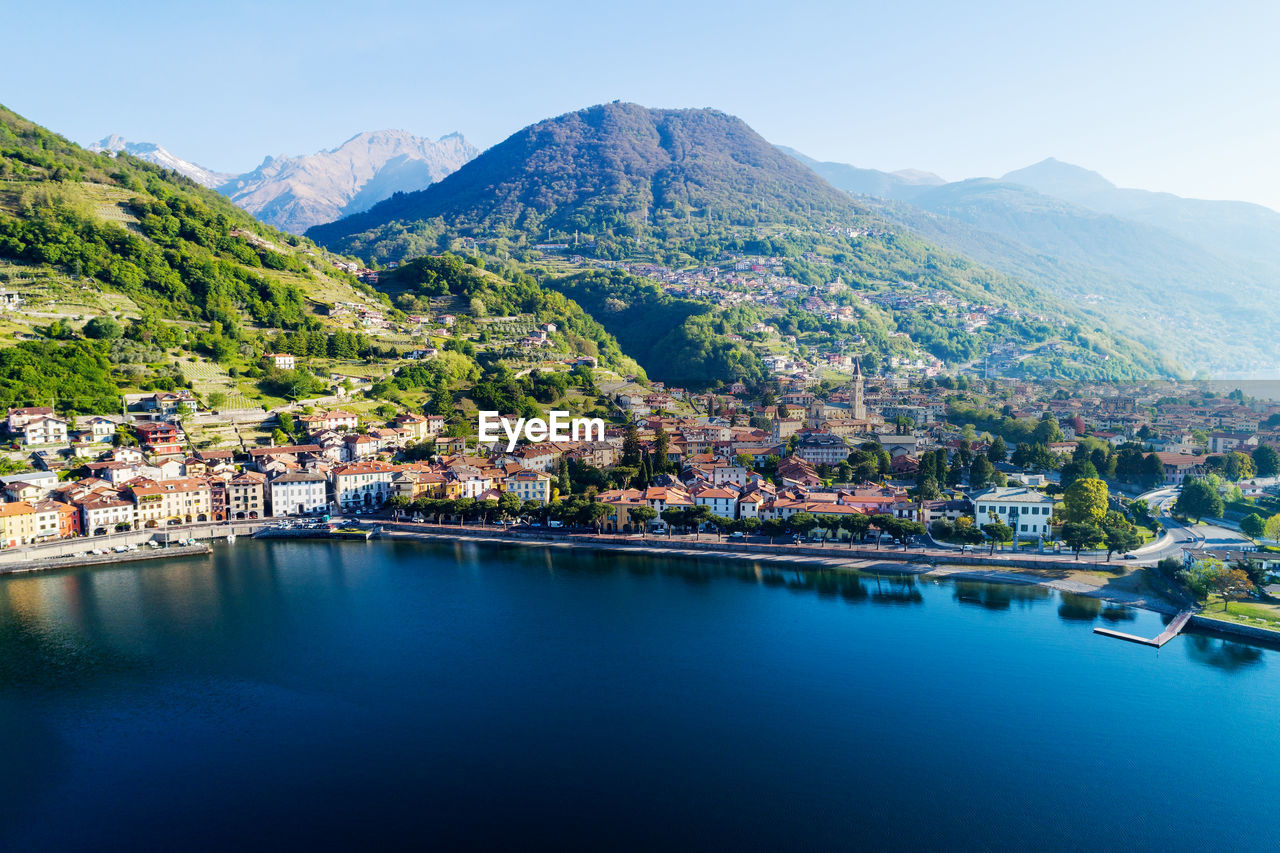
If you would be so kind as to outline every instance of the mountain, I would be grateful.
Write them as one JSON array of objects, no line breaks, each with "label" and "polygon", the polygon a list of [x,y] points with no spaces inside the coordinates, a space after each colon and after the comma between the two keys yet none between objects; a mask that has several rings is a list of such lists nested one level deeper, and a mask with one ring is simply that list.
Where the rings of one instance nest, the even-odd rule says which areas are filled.
[{"label": "mountain", "polygon": [[145,142],[128,142],[123,137],[113,134],[89,146],[87,150],[97,153],[102,152],[118,153],[123,152],[166,169],[177,171],[203,186],[213,188],[218,186],[234,176],[229,174],[216,172],[178,157],[159,145]]},{"label": "mountain", "polygon": [[[1118,188],[1098,173],[1051,158],[998,179],[981,178],[927,186],[905,184],[880,173],[841,164],[821,164],[827,175],[864,175],[859,184],[847,179],[840,184],[881,216],[927,240],[1023,280],[1038,292],[1058,294],[1089,316],[1189,366],[1221,372],[1246,372],[1271,365],[1280,355],[1271,330],[1280,328],[1280,310],[1268,296],[1280,280],[1280,214],[1253,204],[1186,199],[1168,194]],[[1259,328],[1262,339],[1221,335],[1228,328]]]},{"label": "mountain", "polygon": [[475,157],[479,151],[456,132],[434,141],[397,130],[359,133],[336,148],[309,155],[293,157],[268,157],[255,169],[242,175],[230,176],[215,187],[239,205],[266,222],[289,232],[303,233],[307,228],[361,212],[396,193],[420,190],[444,178]]},{"label": "mountain", "polygon": [[[149,318],[220,324],[226,330],[246,324],[277,328],[299,328],[320,321],[337,302],[361,300],[354,278],[338,271],[313,243],[262,224],[221,195],[172,170],[131,154],[129,145],[108,139],[99,152],[86,150],[0,106],[0,255],[5,281],[32,305],[33,311],[10,315],[19,324],[58,320],[57,325],[109,312],[122,321]],[[8,334],[29,337],[30,326]]]},{"label": "mountain", "polygon": [[[745,378],[756,370],[744,347],[723,347],[769,321],[813,333],[806,346],[819,350],[849,346],[850,337],[881,355],[917,359],[925,352],[950,364],[971,363],[997,347],[1023,347],[1005,362],[1064,375],[1099,376],[1163,370],[1159,356],[1138,352],[1056,295],[1001,274],[918,237],[881,216],[757,134],[742,120],[711,109],[652,109],[616,101],[559,116],[522,129],[443,180],[419,192],[398,194],[365,212],[307,230],[308,236],[334,249],[384,263],[461,248],[527,263],[541,262],[548,244],[573,244],[575,253],[594,260],[570,265],[580,270],[628,262],[644,262],[670,281],[701,266],[711,278],[730,277],[744,254],[768,258],[778,277],[750,298],[721,289],[695,309],[683,301],[665,302],[643,283],[616,277],[564,278],[560,269],[541,280],[582,303],[655,376],[664,376],[663,354],[686,353],[713,373],[728,363]],[[648,326],[648,340],[636,341],[632,313],[618,308],[642,298],[656,313],[671,309],[683,331],[664,349]],[[820,295],[839,293],[857,319],[849,326]],[[927,191],[940,178],[902,173],[892,180]],[[803,303],[826,315],[799,318]],[[999,321],[974,321],[975,311]]]},{"label": "mountain", "polygon": [[717,227],[810,223],[856,214],[848,197],[760,137],[740,119],[712,110],[648,109],[634,104],[610,103],[549,119],[520,130],[442,181],[420,192],[397,194],[364,213],[311,229],[307,235],[330,245],[359,246],[380,257],[403,256],[420,247],[400,238],[410,225],[439,219],[447,230],[466,235],[524,236],[535,242],[579,232],[642,238],[700,234]]},{"label": "mountain", "polygon": [[906,199],[946,182],[938,175],[925,171],[910,169],[891,172],[862,168],[843,163],[818,161],[788,147],[778,146],[781,150],[809,167],[835,187],[850,193],[887,198]]},{"label": "mountain", "polygon": [[1042,193],[1064,199],[1097,211],[1160,227],[1212,250],[1280,266],[1280,213],[1260,205],[1245,202],[1190,199],[1168,193],[1118,187],[1097,173],[1051,158],[1007,174],[1001,180],[1031,187]]}]

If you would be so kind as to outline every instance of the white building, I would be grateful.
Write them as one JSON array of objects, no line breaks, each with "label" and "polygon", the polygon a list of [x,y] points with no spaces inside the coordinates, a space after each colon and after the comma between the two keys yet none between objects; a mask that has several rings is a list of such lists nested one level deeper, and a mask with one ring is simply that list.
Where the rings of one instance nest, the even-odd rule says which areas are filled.
[{"label": "white building", "polygon": [[1048,537],[1051,533],[1050,521],[1054,500],[1047,495],[1027,487],[994,487],[972,495],[971,500],[975,507],[977,525],[987,524],[992,512],[1001,521],[1009,525],[1019,537]]},{"label": "white building", "polygon": [[319,474],[303,472],[290,472],[279,476],[269,482],[269,490],[271,515],[276,517],[322,513],[328,506],[326,478]]},{"label": "white building", "polygon": [[66,420],[52,416],[45,416],[28,421],[22,428],[24,440],[27,445],[66,443],[68,439],[68,424]]},{"label": "white building", "polygon": [[360,508],[379,507],[386,503],[392,492],[392,480],[399,467],[391,464],[375,460],[371,461],[355,462],[334,468],[332,474],[335,501],[345,510]]},{"label": "white building", "polygon": [[726,518],[733,519],[737,517],[738,496],[736,492],[722,488],[709,488],[698,492],[694,498],[695,505],[704,505],[709,507],[714,515]]}]

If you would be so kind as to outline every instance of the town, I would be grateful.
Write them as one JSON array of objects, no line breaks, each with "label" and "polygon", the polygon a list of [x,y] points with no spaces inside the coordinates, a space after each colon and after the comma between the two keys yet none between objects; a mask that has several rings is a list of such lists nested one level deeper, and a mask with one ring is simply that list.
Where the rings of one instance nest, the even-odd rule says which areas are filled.
[{"label": "town", "polygon": [[[701,394],[653,383],[607,382],[609,372],[570,360],[562,369],[596,373],[600,403],[612,416],[607,431],[593,440],[509,443],[499,430],[485,442],[468,418],[409,410],[320,408],[294,405],[264,414],[257,428],[274,436],[263,445],[214,446],[187,433],[203,405],[189,389],[126,397],[121,413],[65,418],[50,407],[9,408],[10,468],[25,458],[35,469],[1,477],[0,544],[7,550],[62,539],[235,521],[376,516],[462,524],[518,524],[632,535],[694,531],[763,542],[811,540],[988,548],[993,555],[1106,549],[1107,557],[1133,551],[1155,537],[1154,508],[1137,495],[1186,483],[1212,483],[1214,495],[1186,515],[1232,518],[1234,528],[1261,538],[1276,514],[1280,404],[1209,390],[1195,383],[1116,386],[938,377],[923,369],[866,377],[856,359],[845,384],[786,381],[753,402],[742,384]],[[1082,516],[1068,498],[1073,483],[1101,483],[1102,495]],[[267,354],[274,367],[293,369],[294,355]],[[1187,549],[1191,561],[1229,557]],[[1242,539],[1236,550],[1259,547]]]}]

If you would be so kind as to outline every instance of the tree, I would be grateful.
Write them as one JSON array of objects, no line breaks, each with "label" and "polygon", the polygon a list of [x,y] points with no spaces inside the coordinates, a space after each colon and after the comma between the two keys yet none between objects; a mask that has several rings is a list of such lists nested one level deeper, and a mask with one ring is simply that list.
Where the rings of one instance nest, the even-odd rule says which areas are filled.
[{"label": "tree", "polygon": [[85,324],[82,331],[87,338],[98,340],[114,340],[120,338],[122,334],[122,328],[114,319],[107,315],[100,315],[92,318]]},{"label": "tree", "polygon": [[917,497],[921,500],[934,500],[940,497],[941,494],[938,483],[932,476],[924,477],[918,484],[917,489]]},{"label": "tree", "polygon": [[1083,478],[1075,481],[1064,493],[1064,516],[1067,522],[1094,524],[1101,522],[1107,511],[1109,494],[1107,484],[1098,478]]},{"label": "tree", "polygon": [[1255,467],[1257,476],[1264,477],[1271,477],[1280,474],[1280,455],[1272,445],[1261,444],[1252,452],[1251,457]]},{"label": "tree", "polygon": [[1144,488],[1152,488],[1164,482],[1165,478],[1164,465],[1154,452],[1143,457],[1139,479]]},{"label": "tree", "polygon": [[1062,539],[1073,551],[1077,560],[1081,550],[1103,540],[1104,534],[1101,528],[1095,524],[1087,522],[1069,522],[1062,527]]},{"label": "tree", "polygon": [[995,469],[990,460],[985,456],[980,455],[975,457],[970,467],[969,475],[970,487],[975,490],[984,488],[989,485]]},{"label": "tree", "polygon": [[1046,446],[1052,443],[1062,441],[1064,437],[1057,420],[1051,415],[1046,414],[1036,426],[1032,433],[1032,443]]},{"label": "tree", "polygon": [[994,521],[981,525],[981,530],[990,538],[990,547],[989,554],[993,554],[995,545],[998,543],[1011,540],[1014,534],[1013,528],[1001,521]]},{"label": "tree", "polygon": [[718,539],[722,539],[724,531],[735,524],[734,519],[713,514],[708,518],[708,522],[717,530]]},{"label": "tree", "polygon": [[1223,611],[1227,610],[1231,599],[1245,597],[1253,592],[1254,586],[1247,573],[1239,568],[1226,568],[1213,575],[1210,579],[1211,589],[1219,594],[1223,600]]},{"label": "tree", "polygon": [[600,533],[605,520],[610,514],[612,510],[606,503],[592,501],[585,504],[583,508],[581,518],[583,522],[595,528],[597,535]]},{"label": "tree", "polygon": [[1099,479],[1098,469],[1090,459],[1085,459],[1078,461],[1074,460],[1063,466],[1060,478],[1060,484],[1064,490],[1068,489],[1077,481],[1083,479]]},{"label": "tree", "polygon": [[843,517],[841,524],[842,528],[850,533],[849,546],[851,550],[855,541],[861,541],[865,536],[871,525],[871,518],[863,514],[851,514]]},{"label": "tree", "polygon": [[1007,459],[1008,453],[1006,443],[1002,436],[997,435],[988,447],[986,455],[989,461],[993,463],[998,463],[1003,462]]},{"label": "tree", "polygon": [[1190,478],[1184,482],[1174,507],[1175,511],[1187,517],[1193,517],[1198,522],[1204,517],[1220,518],[1224,512],[1224,503],[1216,488],[1209,481],[1198,478]]},{"label": "tree", "polygon": [[1275,514],[1267,518],[1264,527],[1264,534],[1267,539],[1274,540],[1280,539],[1280,514]]},{"label": "tree", "polygon": [[788,528],[803,537],[818,525],[818,521],[812,513],[804,512],[800,512],[791,516],[788,520]]},{"label": "tree", "polygon": [[669,437],[660,422],[655,429],[654,452],[652,471],[655,474],[667,473],[669,469],[668,456],[670,442]]},{"label": "tree", "polygon": [[764,535],[768,536],[771,544],[773,544],[775,538],[786,532],[786,525],[782,520],[776,519],[767,519],[762,522],[761,527],[761,531]]},{"label": "tree", "polygon": [[275,429],[272,433],[271,437],[274,444],[278,446],[287,446],[289,443],[289,437],[279,429]]},{"label": "tree", "polygon": [[523,508],[523,502],[517,493],[507,491],[501,494],[498,500],[498,508],[502,517],[507,518],[514,518],[520,515]]},{"label": "tree", "polygon": [[1255,474],[1255,467],[1251,457],[1237,451],[1231,451],[1224,459],[1222,468],[1224,474],[1229,481],[1236,482],[1242,479],[1252,478]]},{"label": "tree", "polygon": [[630,521],[640,525],[642,536],[647,532],[648,523],[655,519],[658,514],[656,510],[651,507],[646,505],[633,507],[629,509],[628,513]]},{"label": "tree", "polygon": [[1127,506],[1128,510],[1135,521],[1140,524],[1146,525],[1152,521],[1151,507],[1149,503],[1146,499],[1138,498],[1130,501]]},{"label": "tree", "polygon": [[1265,521],[1258,513],[1250,513],[1241,519],[1240,526],[1241,532],[1252,539],[1256,539],[1262,536],[1265,531]]},{"label": "tree", "polygon": [[628,422],[625,430],[621,461],[622,465],[633,465],[638,466],[641,460],[641,448],[638,431],[634,422]]},{"label": "tree", "polygon": [[1116,526],[1106,529],[1104,534],[1107,551],[1107,561],[1109,562],[1113,553],[1125,554],[1139,547],[1142,543],[1142,537],[1130,526]]}]

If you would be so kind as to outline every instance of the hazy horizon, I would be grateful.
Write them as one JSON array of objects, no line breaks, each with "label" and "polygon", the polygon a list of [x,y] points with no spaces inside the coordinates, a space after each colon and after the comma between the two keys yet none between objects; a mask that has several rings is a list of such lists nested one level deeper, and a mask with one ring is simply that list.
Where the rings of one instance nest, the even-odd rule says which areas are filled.
[{"label": "hazy horizon", "polygon": [[722,3],[652,3],[643,13],[560,0],[531,9],[508,0],[460,6],[369,0],[357,16],[333,2],[253,4],[235,0],[205,11],[142,0],[120,7],[52,0],[41,14],[10,23],[14,38],[0,59],[9,107],[84,145],[111,134],[158,145],[214,171],[247,172],[269,155],[304,154],[335,147],[358,132],[394,128],[433,138],[457,131],[483,150],[532,122],[616,98],[656,107],[709,106],[740,116],[770,141],[821,159],[888,171],[920,168],[949,180],[998,176],[1051,157],[1098,172],[1115,184],[1199,198],[1250,201],[1280,210],[1280,171],[1272,165],[1280,133],[1272,81],[1278,68],[1268,41],[1280,9],[1240,3],[1172,11],[1163,3],[1079,3],[1067,10],[1037,10],[1007,1],[964,6],[925,2],[881,5],[799,2],[780,15],[770,7]]}]

